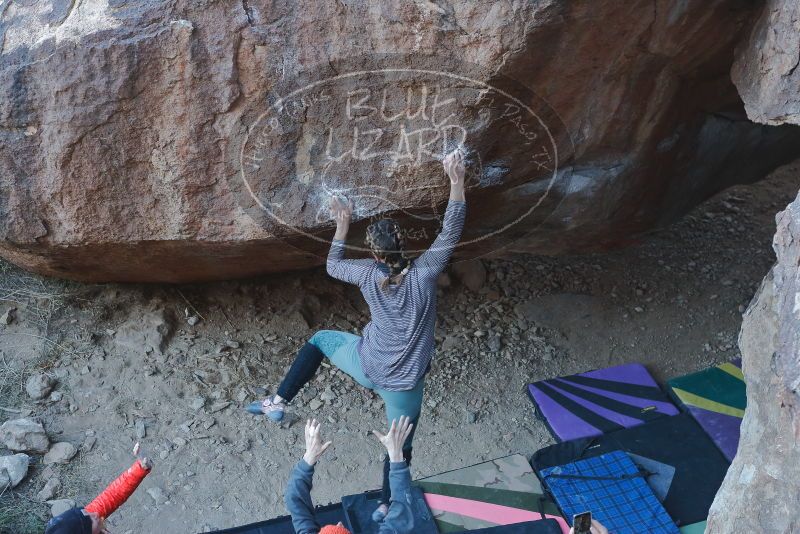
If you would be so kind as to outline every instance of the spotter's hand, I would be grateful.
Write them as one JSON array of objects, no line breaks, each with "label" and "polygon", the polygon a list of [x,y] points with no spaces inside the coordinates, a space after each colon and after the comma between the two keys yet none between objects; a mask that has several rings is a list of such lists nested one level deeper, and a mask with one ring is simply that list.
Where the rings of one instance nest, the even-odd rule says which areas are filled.
[{"label": "spotter's hand", "polygon": [[303,458],[309,466],[313,466],[324,452],[331,446],[332,441],[323,442],[320,433],[320,423],[314,419],[306,421],[305,432],[305,437],[306,451]]}]

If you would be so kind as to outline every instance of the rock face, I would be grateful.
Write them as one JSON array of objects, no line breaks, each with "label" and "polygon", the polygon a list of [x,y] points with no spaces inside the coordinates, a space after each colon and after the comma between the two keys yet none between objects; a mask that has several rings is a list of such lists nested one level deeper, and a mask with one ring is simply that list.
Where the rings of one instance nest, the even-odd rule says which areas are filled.
[{"label": "rock face", "polygon": [[324,208],[332,190],[357,197],[356,238],[370,217],[390,213],[411,227],[421,247],[429,243],[448,193],[437,157],[463,140],[471,150],[469,216],[460,257],[473,257],[508,245],[548,253],[585,251],[625,244],[643,231],[671,220],[724,186],[755,180],[800,152],[798,133],[792,128],[769,128],[747,122],[729,75],[735,45],[757,15],[758,4],[743,0],[672,1],[554,0],[519,2],[323,2],[276,0],[171,3],[164,0],[53,1],[4,3],[0,28],[0,254],[25,268],[49,275],[91,281],[193,281],[246,276],[321,264],[331,231]]},{"label": "rock face", "polygon": [[744,102],[747,115],[751,120],[766,124],[800,124],[800,30],[800,4],[795,0],[767,0],[760,17],[742,46],[738,49],[732,72],[732,78]]},{"label": "rock face", "polygon": [[741,438],[737,454],[716,497],[709,515],[707,534],[748,532],[795,533],[800,526],[800,480],[798,476],[800,427],[800,308],[798,301],[800,289],[800,195],[788,208],[777,216],[778,227],[773,244],[778,260],[745,314],[739,342],[743,358],[743,370],[747,384],[747,407],[741,429]]},{"label": "rock face", "polygon": [[23,452],[46,453],[49,448],[49,440],[42,425],[30,419],[24,418],[4,422],[0,427],[0,441],[7,448],[16,452]]}]

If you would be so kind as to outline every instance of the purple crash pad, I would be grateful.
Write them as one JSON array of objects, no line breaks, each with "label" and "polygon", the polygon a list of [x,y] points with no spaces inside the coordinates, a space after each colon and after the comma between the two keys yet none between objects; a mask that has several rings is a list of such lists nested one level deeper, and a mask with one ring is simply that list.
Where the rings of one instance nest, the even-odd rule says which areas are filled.
[{"label": "purple crash pad", "polygon": [[679,413],[675,406],[661,389],[643,365],[634,363],[536,382],[528,386],[528,394],[556,439],[560,441],[596,436],[624,428],[634,427],[654,419]]}]

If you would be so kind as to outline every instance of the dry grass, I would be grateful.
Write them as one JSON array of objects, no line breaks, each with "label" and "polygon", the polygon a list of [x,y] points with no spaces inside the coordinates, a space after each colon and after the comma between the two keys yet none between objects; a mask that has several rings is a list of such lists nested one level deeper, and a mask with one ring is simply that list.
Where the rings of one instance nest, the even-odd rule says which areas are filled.
[{"label": "dry grass", "polygon": [[0,534],[41,534],[44,530],[47,515],[47,505],[35,501],[23,492],[19,492],[8,489],[0,494]]},{"label": "dry grass", "polygon": [[69,299],[78,297],[85,290],[79,285],[71,282],[47,278],[29,273],[7,262],[0,260],[0,303],[19,307],[20,317],[29,323],[38,327],[39,331],[44,333],[45,338],[49,333],[51,320],[56,311],[65,306]]},{"label": "dry grass", "polygon": [[[34,368],[48,369],[61,354],[74,351],[63,344],[56,333],[51,331],[51,320],[72,299],[79,298],[84,289],[73,283],[49,279],[30,274],[0,259],[0,314],[11,308],[16,308],[16,321],[30,325],[32,332],[0,333],[0,422],[18,417],[21,412],[20,408],[27,400],[24,389],[25,381]],[[41,534],[49,514],[49,505],[35,501],[36,485],[33,479],[33,465],[26,478],[16,489],[7,488],[0,491],[0,534]],[[27,359],[20,357],[22,351],[30,351],[32,345],[41,347],[34,358]]]}]

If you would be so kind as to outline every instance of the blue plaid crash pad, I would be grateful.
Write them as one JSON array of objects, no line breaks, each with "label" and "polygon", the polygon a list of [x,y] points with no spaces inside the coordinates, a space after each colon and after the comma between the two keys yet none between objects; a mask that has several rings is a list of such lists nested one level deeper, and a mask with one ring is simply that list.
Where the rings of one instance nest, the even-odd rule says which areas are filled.
[{"label": "blue plaid crash pad", "polygon": [[574,514],[590,511],[593,517],[615,534],[680,534],[677,527],[645,481],[644,477],[629,456],[624,451],[615,451],[559,466],[542,469],[539,474],[569,522]]}]

